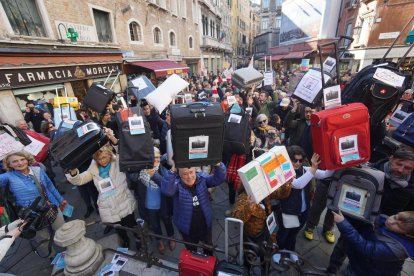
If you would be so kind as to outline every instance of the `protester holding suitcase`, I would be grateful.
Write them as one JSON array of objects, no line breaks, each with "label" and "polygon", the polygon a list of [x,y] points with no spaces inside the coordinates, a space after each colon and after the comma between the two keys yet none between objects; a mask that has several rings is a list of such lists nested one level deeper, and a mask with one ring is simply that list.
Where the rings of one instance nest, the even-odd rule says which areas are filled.
[{"label": "protester holding suitcase", "polygon": [[[127,184],[125,173],[121,172],[119,168],[119,156],[114,156],[112,146],[107,145],[98,150],[93,156],[93,160],[87,170],[81,173],[76,169],[70,170],[66,177],[69,182],[75,185],[83,185],[93,180],[93,181],[99,192],[97,204],[98,204],[99,212],[102,222],[107,223],[119,224],[123,226],[133,228],[136,224],[134,213],[136,202]],[[116,229],[122,240],[122,247],[129,247],[129,239],[126,230]],[[113,144],[117,144],[117,140],[110,129],[105,128],[106,134]],[[137,248],[139,246],[138,239],[136,241]]]},{"label": "protester holding suitcase", "polygon": [[[214,175],[208,175],[203,172],[197,173],[195,168],[179,168],[177,176],[175,168],[166,172],[161,184],[161,192],[166,195],[172,197],[174,202],[173,215],[173,221],[181,233],[184,240],[188,242],[197,243],[201,241],[208,244],[212,244],[212,207],[209,198],[208,188],[218,186],[224,182],[226,173],[226,169],[223,163],[219,163],[215,165]],[[197,247],[186,245],[187,250],[196,250]],[[206,252],[210,254],[213,252]]]},{"label": "protester holding suitcase", "polygon": [[374,228],[369,224],[359,228],[358,230],[350,223],[344,217],[340,211],[334,214],[334,218],[342,237],[346,240],[347,245],[347,253],[349,260],[349,264],[347,270],[347,275],[399,275],[402,270],[405,259],[409,257],[414,260],[414,212],[410,211],[400,212],[394,215],[387,217],[382,215],[378,217]]}]

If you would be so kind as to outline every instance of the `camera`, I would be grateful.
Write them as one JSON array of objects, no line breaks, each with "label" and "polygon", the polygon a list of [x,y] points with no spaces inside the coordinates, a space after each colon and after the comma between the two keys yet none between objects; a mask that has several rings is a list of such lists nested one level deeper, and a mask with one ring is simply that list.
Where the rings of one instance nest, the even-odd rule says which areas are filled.
[{"label": "camera", "polygon": [[18,213],[18,217],[26,222],[26,224],[23,228],[21,233],[21,237],[27,239],[31,239],[35,237],[36,231],[40,230],[43,225],[44,218],[49,208],[39,208],[38,205],[41,199],[39,195],[32,203],[32,204],[27,207],[20,209]]}]

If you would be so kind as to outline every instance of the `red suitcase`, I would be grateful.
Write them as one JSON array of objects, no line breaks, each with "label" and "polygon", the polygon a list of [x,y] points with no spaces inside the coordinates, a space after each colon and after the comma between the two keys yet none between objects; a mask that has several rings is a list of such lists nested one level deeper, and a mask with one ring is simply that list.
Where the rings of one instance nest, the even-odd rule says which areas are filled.
[{"label": "red suitcase", "polygon": [[216,257],[212,256],[208,256],[202,253],[194,252],[185,249],[180,253],[179,266],[179,275],[184,276],[213,276],[216,264]]},{"label": "red suitcase", "polygon": [[319,167],[322,169],[329,169],[329,170],[345,168],[368,162],[370,158],[370,139],[369,116],[367,107],[361,103],[354,103],[322,111],[312,114],[311,119],[311,128],[313,148],[314,152],[320,155],[321,161]]}]

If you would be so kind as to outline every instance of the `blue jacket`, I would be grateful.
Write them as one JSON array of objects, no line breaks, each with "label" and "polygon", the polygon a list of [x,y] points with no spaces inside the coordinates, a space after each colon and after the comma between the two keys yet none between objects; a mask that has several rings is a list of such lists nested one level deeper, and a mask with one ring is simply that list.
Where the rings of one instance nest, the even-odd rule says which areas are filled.
[{"label": "blue jacket", "polygon": [[357,231],[346,219],[337,224],[338,229],[345,238],[349,244],[347,253],[349,260],[349,264],[352,271],[355,275],[369,276],[370,275],[395,276],[401,271],[405,260],[409,256],[409,252],[413,253],[414,240],[392,232],[385,228],[385,219],[382,215],[378,220],[375,229],[371,225],[367,225]]},{"label": "blue jacket", "polygon": [[[164,177],[161,186],[161,192],[167,196],[173,197],[173,222],[182,233],[189,235],[193,208],[192,193],[181,181],[178,175],[168,171]],[[197,173],[196,186],[196,191],[208,228],[210,228],[212,224],[212,209],[209,197],[208,188],[217,186],[224,182],[226,174],[226,169],[223,163],[220,163],[220,166],[216,168],[213,175],[208,175],[204,173]]]},{"label": "blue jacket", "polygon": [[[33,179],[29,176],[24,175],[18,171],[9,171],[3,174],[0,174],[0,188],[6,187],[8,185],[10,191],[16,199],[16,204],[20,207],[24,207],[28,206],[40,195],[35,183]],[[47,197],[52,204],[59,207],[63,200],[63,198],[56,189],[51,181],[44,171],[40,168],[40,179],[46,190]]]}]

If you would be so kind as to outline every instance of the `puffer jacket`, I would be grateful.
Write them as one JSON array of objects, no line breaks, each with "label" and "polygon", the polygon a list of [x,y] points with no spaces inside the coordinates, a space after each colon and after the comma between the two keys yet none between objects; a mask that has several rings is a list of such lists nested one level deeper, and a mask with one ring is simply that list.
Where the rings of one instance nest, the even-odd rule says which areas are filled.
[{"label": "puffer jacket", "polygon": [[354,275],[372,276],[376,275],[391,276],[399,275],[399,273],[402,269],[404,262],[407,257],[413,258],[414,252],[414,239],[397,234],[386,229],[384,225],[386,218],[380,215],[375,228],[371,225],[367,225],[357,231],[346,219],[336,225],[339,230],[349,244],[347,253],[349,260],[350,269]]},{"label": "puffer jacket", "polygon": [[[191,191],[181,181],[178,175],[171,172],[167,171],[161,183],[161,192],[167,196],[173,197],[173,222],[182,233],[189,235],[191,223],[193,206],[192,195]],[[220,163],[220,166],[216,167],[213,175],[208,175],[202,172],[197,173],[196,184],[195,184],[197,196],[206,221],[207,227],[210,228],[212,224],[212,210],[211,203],[208,196],[209,195],[208,188],[217,186],[224,182],[226,174],[226,169],[223,163]]]},{"label": "puffer jacket", "polygon": [[77,170],[77,174],[73,177],[69,174],[66,174],[66,177],[69,182],[75,185],[83,185],[93,180],[94,183],[99,193],[98,202],[97,202],[101,219],[104,222],[112,223],[121,221],[121,219],[134,212],[136,205],[136,201],[133,195],[127,185],[126,177],[125,173],[121,172],[119,168],[119,162],[117,157],[114,157],[111,163],[111,167],[109,173],[112,182],[115,187],[114,191],[106,194],[102,195],[98,183],[103,179],[99,175],[99,171],[98,164],[93,160],[87,170],[81,173]]}]

